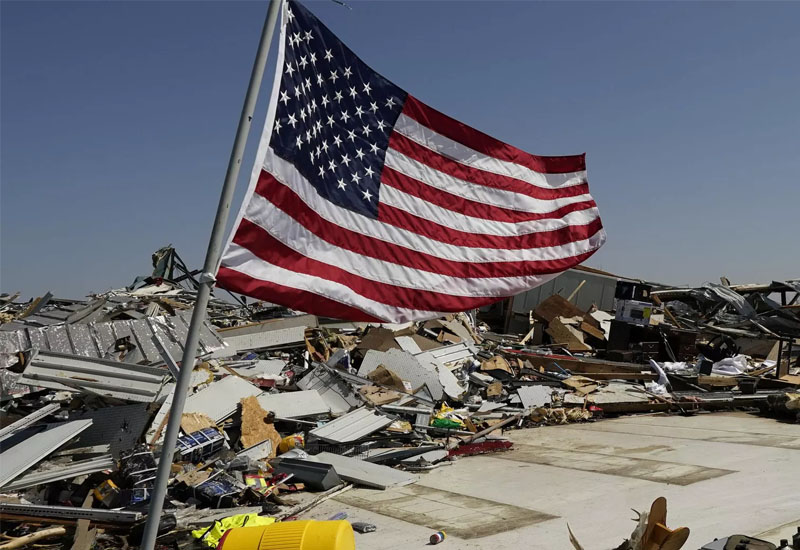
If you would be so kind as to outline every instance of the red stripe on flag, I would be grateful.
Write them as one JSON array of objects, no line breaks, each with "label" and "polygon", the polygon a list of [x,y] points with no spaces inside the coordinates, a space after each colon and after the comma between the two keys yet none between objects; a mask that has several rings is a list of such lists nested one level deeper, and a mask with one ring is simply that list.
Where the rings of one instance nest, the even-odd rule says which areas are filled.
[{"label": "red stripe on flag", "polygon": [[454,312],[477,308],[497,301],[505,297],[464,297],[398,286],[371,280],[332,265],[307,257],[283,244],[258,225],[243,219],[233,241],[266,262],[297,273],[302,273],[342,284],[367,299],[394,307],[431,311]]},{"label": "red stripe on flag", "polygon": [[384,166],[381,177],[381,183],[387,185],[441,207],[471,217],[509,223],[518,223],[541,220],[561,219],[565,215],[569,213],[596,207],[596,203],[592,200],[578,202],[566,205],[547,213],[537,213],[520,211],[499,207],[465,198],[434,187],[395,170],[388,166]]},{"label": "red stripe on flag", "polygon": [[390,137],[389,147],[415,160],[439,171],[464,181],[489,187],[525,195],[539,199],[555,199],[576,196],[589,193],[588,184],[583,183],[561,188],[542,187],[522,180],[477,169],[449,159],[432,150],[397,132],[393,132]]},{"label": "red stripe on flag", "polygon": [[438,133],[486,155],[524,166],[541,173],[565,173],[581,171],[585,170],[585,155],[561,156],[538,156],[527,153],[468,126],[426,105],[409,94],[404,104],[402,113]]},{"label": "red stripe on flag", "polygon": [[[536,236],[544,233],[533,233],[516,237],[492,237],[493,242],[487,243],[483,235],[458,231],[415,215],[387,204],[380,204],[378,220],[402,229],[409,229],[420,235],[443,242],[442,235],[447,235],[447,244],[464,247],[475,248],[516,249],[537,248],[535,244],[528,246],[496,246],[498,240],[505,239],[511,245],[519,244],[522,239],[529,238],[526,244],[534,242]],[[569,226],[555,231],[559,232],[565,243],[589,238],[602,228],[601,218],[596,218],[588,224]]]},{"label": "red stripe on flag", "polygon": [[251,277],[229,268],[221,266],[217,274],[217,285],[228,290],[294,309],[321,316],[367,322],[383,322],[383,320],[370,315],[359,309],[349,306],[314,293]]},{"label": "red stripe on flag", "polygon": [[[354,252],[358,254],[417,269],[454,277],[467,278],[481,278],[512,277],[560,272],[574,266],[590,256],[594,250],[585,254],[556,260],[547,260],[520,262],[461,262],[448,260],[377,239],[346,229],[324,219],[306,205],[294,191],[280,183],[269,173],[262,171],[256,191],[260,195],[280,209],[322,240],[340,248]],[[527,236],[534,240],[538,238],[547,238],[547,233],[535,233]],[[490,239],[516,239],[521,237],[488,237],[486,242]]]}]

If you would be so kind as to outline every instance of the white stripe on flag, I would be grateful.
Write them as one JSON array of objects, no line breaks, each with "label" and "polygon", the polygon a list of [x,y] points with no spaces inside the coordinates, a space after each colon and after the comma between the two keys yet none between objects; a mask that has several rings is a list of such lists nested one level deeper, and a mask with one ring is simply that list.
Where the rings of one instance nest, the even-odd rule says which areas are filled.
[{"label": "white stripe on flag", "polygon": [[[291,164],[275,155],[270,148],[266,156],[264,169],[270,173],[279,181],[291,189],[313,210],[325,220],[355,232],[414,250],[424,251],[433,256],[448,260],[467,262],[505,262],[534,261],[542,259],[537,249],[512,249],[472,248],[447,244],[389,224],[374,220],[335,205],[318,195],[316,191]],[[549,229],[536,222],[536,230],[524,232],[522,227],[515,227],[523,224],[508,224],[509,236],[533,233]],[[586,210],[586,224],[598,216],[597,208]],[[262,196],[254,194],[251,202],[265,200]],[[248,205],[248,211],[255,211],[259,206],[254,205]],[[385,186],[381,191],[382,194],[389,186]],[[580,251],[584,253],[595,248]],[[473,233],[477,233],[477,228],[473,228]],[[559,228],[567,225],[562,222]]]},{"label": "white stripe on flag", "polygon": [[387,185],[382,185],[380,192],[380,202],[397,208],[455,230],[475,234],[506,237],[511,236],[517,236],[561,229],[568,226],[585,225],[600,216],[596,207],[588,208],[569,213],[559,218],[512,223],[472,217],[441,207]]},{"label": "white stripe on flag", "polygon": [[429,319],[441,316],[444,312],[435,312],[405,308],[394,307],[371,300],[356,293],[347,286],[323,278],[287,270],[267,262],[255,256],[250,252],[232,242],[225,255],[223,264],[232,269],[255,279],[272,282],[278,282],[282,285],[314,293],[328,298],[343,304],[357,308],[381,319],[397,319],[401,322]]},{"label": "white stripe on flag", "polygon": [[540,187],[551,188],[561,188],[585,183],[587,175],[585,171],[560,174],[550,174],[537,172],[515,163],[498,159],[476,151],[460,143],[439,134],[409,117],[401,113],[393,130],[413,140],[419,144],[446,157],[471,167],[493,173],[518,179]]},{"label": "white stripe on flag", "polygon": [[[263,199],[258,207],[248,212],[246,218],[263,229],[286,246],[307,257],[342,269],[352,274],[378,282],[406,288],[429,291],[461,296],[507,296],[543,282],[542,275],[499,278],[465,278],[453,277],[369,257],[337,247],[318,237],[281,210]],[[573,256],[588,245],[588,241],[581,241],[570,247]],[[540,249],[543,253],[541,259],[553,259],[552,250]]]},{"label": "white stripe on flag", "polygon": [[569,204],[592,200],[591,195],[586,194],[556,199],[538,199],[530,196],[501,189],[494,188],[459,179],[430,167],[395,150],[390,147],[386,154],[386,165],[395,170],[418,181],[446,192],[474,201],[493,206],[520,211],[534,213],[549,213]]}]

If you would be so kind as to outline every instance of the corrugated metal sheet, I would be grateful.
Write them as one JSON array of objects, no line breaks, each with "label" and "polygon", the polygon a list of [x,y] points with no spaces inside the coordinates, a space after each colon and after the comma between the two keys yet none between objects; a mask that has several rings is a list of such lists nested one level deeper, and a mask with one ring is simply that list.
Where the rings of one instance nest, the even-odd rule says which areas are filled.
[{"label": "corrugated metal sheet", "polygon": [[264,349],[300,343],[304,342],[306,327],[316,327],[318,322],[317,317],[313,315],[301,315],[277,319],[219,330],[219,334],[231,348],[240,351]]},{"label": "corrugated metal sheet", "polygon": [[395,373],[402,379],[408,381],[414,390],[424,385],[434,400],[441,400],[443,395],[443,388],[438,374],[431,363],[424,364],[417,359],[417,357],[407,352],[395,349],[391,349],[386,352],[374,350],[367,350],[358,372],[359,376],[365,377],[381,365]]},{"label": "corrugated metal sheet", "polygon": [[150,403],[155,400],[168,375],[168,371],[161,368],[130,364],[94,358],[50,352],[40,351],[31,360],[17,383],[57,390],[76,391],[113,397],[129,401]]},{"label": "corrugated metal sheet", "polygon": [[11,481],[27,470],[31,468],[68,441],[92,425],[91,419],[33,427],[13,435],[2,442],[0,457],[0,487]]},{"label": "corrugated metal sheet", "polygon": [[304,327],[315,327],[319,324],[317,317],[313,315],[299,315],[295,316],[266,320],[262,322],[252,323],[234,327],[218,329],[220,334],[223,338],[248,334],[254,334],[291,328]]},{"label": "corrugated metal sheet", "polygon": [[3,514],[54,518],[75,520],[86,519],[100,523],[121,524],[131,524],[141,520],[144,514],[137,511],[115,510],[108,510],[97,508],[88,508],[64,506],[8,503],[2,502],[0,506],[0,510]]},{"label": "corrugated metal sheet", "polygon": [[[41,328],[29,328],[13,331],[0,331],[0,353],[13,354],[29,348],[94,358],[115,358],[112,353],[114,344],[117,339],[128,336],[136,348],[122,359],[127,363],[161,364],[162,359],[153,342],[153,336],[157,335],[166,348],[173,357],[181,357],[191,315],[191,311],[185,311],[175,316],[85,324],[60,325]],[[225,347],[225,343],[212,325],[206,322],[202,328],[198,352],[203,355]]]},{"label": "corrugated metal sheet", "polygon": [[102,457],[79,461],[64,465],[53,466],[49,469],[42,471],[34,471],[18,477],[13,481],[3,487],[3,491],[15,491],[39,485],[51,483],[58,481],[71,479],[75,477],[109,469],[114,467],[114,459],[110,454]]},{"label": "corrugated metal sheet", "polygon": [[297,386],[302,390],[316,390],[328,406],[333,414],[339,414],[349,412],[352,408],[362,404],[350,385],[332,373],[322,366],[318,366],[310,373],[297,382]]},{"label": "corrugated metal sheet", "polygon": [[305,334],[305,327],[293,327],[248,334],[244,334],[231,336],[223,334],[224,339],[230,348],[239,352],[246,351],[273,348],[288,345],[298,344],[304,342]]},{"label": "corrugated metal sheet", "polygon": [[309,391],[287,392],[276,394],[264,394],[258,397],[258,401],[265,410],[273,412],[277,418],[299,418],[321,414],[330,413],[330,408],[317,391],[313,390],[307,390]]},{"label": "corrugated metal sheet", "polygon": [[242,398],[260,395],[262,390],[245,380],[236,376],[228,376],[220,380],[214,382],[205,388],[187,398],[185,404],[184,413],[204,413],[217,423],[234,414]]},{"label": "corrugated metal sheet", "polygon": [[49,415],[54,413],[60,409],[60,404],[56,403],[51,403],[3,428],[0,432],[0,442],[17,432],[29,426],[34,424],[39,420],[48,416]]},{"label": "corrugated metal sheet", "polygon": [[311,457],[321,463],[331,464],[342,479],[361,485],[382,489],[407,485],[417,481],[418,477],[403,471],[353,458],[324,452]]},{"label": "corrugated metal sheet", "polygon": [[446,365],[459,362],[474,357],[478,350],[473,347],[464,343],[459,343],[436,348],[415,355],[418,359],[425,358],[435,359],[439,364]]},{"label": "corrugated metal sheet", "polygon": [[310,435],[327,442],[334,443],[347,443],[356,441],[388,426],[394,419],[374,412],[366,408],[362,407],[310,431]]}]

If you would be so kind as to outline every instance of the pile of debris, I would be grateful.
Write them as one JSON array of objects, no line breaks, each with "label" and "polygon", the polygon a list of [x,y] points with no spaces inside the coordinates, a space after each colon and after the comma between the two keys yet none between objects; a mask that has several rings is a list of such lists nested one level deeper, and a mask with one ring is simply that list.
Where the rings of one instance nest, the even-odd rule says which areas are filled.
[{"label": "pile of debris", "polygon": [[[181,428],[162,525],[162,542],[192,536],[213,548],[226,529],[244,522],[285,520],[354,485],[383,489],[414,483],[422,473],[471,455],[509,450],[513,443],[501,435],[503,429],[587,421],[623,413],[751,407],[796,416],[800,413],[800,385],[794,340],[800,336],[797,281],[741,288],[711,284],[700,289],[659,289],[625,282],[619,285],[616,312],[584,311],[557,293],[543,300],[530,313],[530,329],[526,335],[498,334],[480,320],[480,312],[460,313],[421,323],[379,325],[322,319],[266,304],[212,300],[201,338]],[[153,255],[154,272],[127,287],[80,302],[54,299],[50,294],[23,304],[14,296],[0,296],[0,379],[3,416],[0,426],[0,506],[8,536],[22,537],[29,525],[47,522],[70,527],[49,533],[71,548],[116,548],[137,543],[152,488],[174,390],[196,286],[195,276],[169,246]],[[769,299],[774,292],[783,293],[782,305]],[[88,521],[103,529],[88,529]]]}]

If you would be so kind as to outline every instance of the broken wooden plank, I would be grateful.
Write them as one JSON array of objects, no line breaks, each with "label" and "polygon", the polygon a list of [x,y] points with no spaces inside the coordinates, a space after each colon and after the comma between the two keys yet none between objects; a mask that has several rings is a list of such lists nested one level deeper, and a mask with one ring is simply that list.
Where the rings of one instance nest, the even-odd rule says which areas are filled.
[{"label": "broken wooden plank", "polygon": [[[90,523],[90,519],[78,519],[72,545],[71,550],[90,550],[95,540],[96,533],[96,529],[89,529]],[[84,500],[82,507],[88,509],[92,508],[94,498],[91,491]]]},{"label": "broken wooden plank", "polygon": [[567,325],[562,322],[560,317],[555,317],[549,323],[545,332],[551,336],[553,343],[562,345],[570,351],[592,351],[592,347],[584,343],[582,337],[577,334],[573,331],[581,332]]},{"label": "broken wooden plank", "polygon": [[595,380],[626,380],[649,381],[653,381],[657,380],[659,376],[655,373],[632,373],[596,372],[589,372],[580,374],[583,376]]},{"label": "broken wooden plank", "polygon": [[567,300],[559,295],[552,295],[542,302],[534,309],[532,313],[535,318],[541,321],[549,324],[553,319],[560,316],[569,317],[581,316],[585,321],[591,325],[599,328],[599,322]]},{"label": "broken wooden plank", "polygon": [[582,331],[599,340],[604,341],[605,339],[605,335],[601,329],[595,327],[584,321],[580,323],[579,327]]}]

